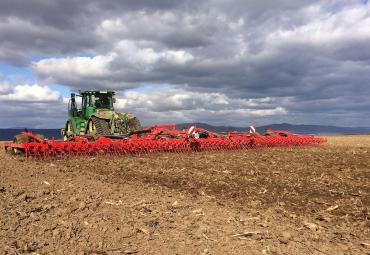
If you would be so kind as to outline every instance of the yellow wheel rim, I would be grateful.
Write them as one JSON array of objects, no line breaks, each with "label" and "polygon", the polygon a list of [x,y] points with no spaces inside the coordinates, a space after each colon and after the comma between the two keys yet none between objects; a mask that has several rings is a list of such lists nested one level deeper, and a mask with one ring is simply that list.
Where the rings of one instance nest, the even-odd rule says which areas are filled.
[{"label": "yellow wheel rim", "polygon": [[68,140],[68,134],[69,136],[72,132],[72,127],[70,122],[68,121],[66,125],[65,135],[63,136],[63,140],[66,141]]},{"label": "yellow wheel rim", "polygon": [[90,134],[94,134],[96,130],[94,123],[90,120],[88,123],[88,130]]}]

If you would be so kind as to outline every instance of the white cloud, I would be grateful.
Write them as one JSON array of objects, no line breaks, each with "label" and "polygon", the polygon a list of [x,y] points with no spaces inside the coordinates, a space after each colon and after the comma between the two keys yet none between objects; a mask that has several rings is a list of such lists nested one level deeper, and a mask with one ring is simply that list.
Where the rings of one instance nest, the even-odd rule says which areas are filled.
[{"label": "white cloud", "polygon": [[332,47],[344,41],[345,42],[352,40],[355,38],[362,39],[370,39],[370,5],[360,5],[349,6],[337,12],[328,12],[319,5],[317,5],[304,10],[301,14],[310,16],[310,21],[302,25],[289,29],[282,29],[274,32],[267,37],[266,38],[266,42],[281,44],[298,42],[306,44],[317,44],[323,46]]},{"label": "white cloud", "polygon": [[121,57],[121,59],[126,60],[133,65],[138,64],[142,64],[153,65],[159,61],[165,61],[171,63],[177,64],[181,64],[185,63],[194,59],[194,57],[190,53],[183,50],[164,50],[156,51],[155,49],[151,48],[140,47],[132,41],[123,40],[118,42],[115,48],[115,54]]},{"label": "white cloud", "polygon": [[33,68],[37,71],[39,75],[49,77],[56,80],[61,78],[67,76],[72,78],[75,77],[80,79],[85,77],[90,79],[108,76],[110,75],[109,65],[116,56],[113,54],[105,56],[85,57],[77,57],[55,58],[44,59],[37,62],[33,62]]},{"label": "white cloud", "polygon": [[128,91],[117,95],[117,100],[116,109],[120,111],[127,111],[135,113],[140,117],[143,122],[147,124],[164,123],[169,122],[173,123],[190,122],[208,122],[212,124],[224,124],[228,121],[236,125],[245,125],[255,117],[282,116],[289,113],[284,107],[278,104],[287,100],[284,98],[268,98],[252,99],[232,98],[220,93],[193,92],[183,89],[175,89],[171,88],[166,90],[158,91],[153,90],[144,92],[134,91]]},{"label": "white cloud", "polygon": [[164,63],[167,65],[185,65],[194,59],[191,53],[184,50],[156,50],[152,48],[141,47],[131,41],[124,40],[118,42],[112,52],[105,55],[100,55],[92,57],[76,57],[54,58],[45,59],[38,61],[32,62],[32,68],[39,76],[45,82],[49,84],[56,83],[78,88],[89,86],[102,87],[107,87],[130,88],[141,85],[135,80],[131,83],[128,78],[134,73],[150,74],[151,70]]},{"label": "white cloud", "polygon": [[[240,113],[247,116],[251,115],[262,116],[274,116],[276,117],[280,115],[284,115],[288,114],[288,112],[285,108],[281,107],[274,107],[276,108],[268,109],[237,109],[236,112]],[[232,113],[234,112],[229,110],[228,113]]]},{"label": "white cloud", "polygon": [[262,107],[276,104],[276,99],[270,98],[250,99],[232,98],[220,93],[211,93],[191,91],[183,89],[175,89],[171,88],[163,91],[155,91],[155,87],[150,91],[141,92],[135,91],[128,91],[122,94],[119,94],[117,103],[119,108],[123,108],[128,107],[133,109],[138,108],[146,108],[152,111],[172,111],[196,109],[205,109],[209,110],[216,109],[232,109]]},{"label": "white cloud", "polygon": [[19,85],[15,86],[13,90],[8,94],[6,94],[0,95],[0,101],[12,101],[33,102],[40,102],[61,101],[62,99],[60,93],[56,91],[52,91],[49,87],[35,84],[31,85],[26,84],[24,85]]},{"label": "white cloud", "polygon": [[[63,100],[59,92],[53,90],[49,87],[37,84],[29,85],[31,84],[23,84],[15,85],[9,82],[7,85],[6,93],[0,93],[0,128],[18,127],[39,128],[59,128],[63,126],[67,118],[67,104]],[[0,89],[2,88],[1,84],[4,84],[0,82]]]},{"label": "white cloud", "polygon": [[11,90],[11,86],[9,82],[5,82],[5,81],[1,83],[0,84],[0,96],[6,94],[8,94]]},{"label": "white cloud", "polygon": [[122,20],[118,18],[113,18],[115,19],[107,19],[103,20],[99,26],[97,28],[97,33],[104,35],[106,37],[116,34],[120,34],[124,32],[127,32],[128,28],[127,27]]},{"label": "white cloud", "polygon": [[[185,89],[176,89],[172,88],[157,90],[153,86],[146,91],[137,91],[131,90],[117,94],[116,111],[125,111],[131,112],[138,116],[144,125],[163,123],[204,122],[221,125],[225,121],[232,125],[248,125],[254,117],[282,116],[287,114],[287,110],[278,104],[283,100],[274,98],[248,99],[236,98],[232,98],[220,93],[192,92]],[[69,98],[63,98],[59,92],[53,90],[46,86],[22,84],[24,85],[15,85],[11,92],[5,95],[0,95],[0,118],[9,120],[9,116],[14,115],[20,117],[10,123],[1,123],[0,127],[15,126],[40,127],[62,127],[67,119],[67,105]],[[258,107],[264,107],[264,109],[255,108],[258,101],[259,103]]]}]

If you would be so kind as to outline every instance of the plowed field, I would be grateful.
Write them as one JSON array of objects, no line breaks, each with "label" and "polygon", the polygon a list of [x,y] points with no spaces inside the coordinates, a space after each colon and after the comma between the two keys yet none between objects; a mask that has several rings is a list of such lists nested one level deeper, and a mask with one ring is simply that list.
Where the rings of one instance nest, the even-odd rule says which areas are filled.
[{"label": "plowed field", "polygon": [[87,157],[41,161],[16,157],[0,151],[0,254],[232,254],[370,254],[370,136],[328,137],[328,144],[315,147],[262,149],[238,152],[178,154],[155,154],[143,156],[103,157]]}]

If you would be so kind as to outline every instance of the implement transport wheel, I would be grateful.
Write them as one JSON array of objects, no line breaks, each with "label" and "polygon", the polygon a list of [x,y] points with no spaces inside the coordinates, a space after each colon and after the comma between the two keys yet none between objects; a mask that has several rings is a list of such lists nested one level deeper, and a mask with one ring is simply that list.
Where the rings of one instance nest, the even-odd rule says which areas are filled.
[{"label": "implement transport wheel", "polygon": [[[13,140],[13,143],[18,144],[20,144],[28,141],[27,137],[25,137],[21,135],[17,135]],[[11,150],[11,154],[16,155],[21,155],[25,153],[24,149],[19,148],[15,147],[12,147]]]}]

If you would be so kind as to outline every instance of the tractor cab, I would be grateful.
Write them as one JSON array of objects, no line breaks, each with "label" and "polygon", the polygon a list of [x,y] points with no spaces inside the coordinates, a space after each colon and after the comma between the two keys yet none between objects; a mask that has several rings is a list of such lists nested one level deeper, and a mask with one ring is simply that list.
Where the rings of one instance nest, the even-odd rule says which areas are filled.
[{"label": "tractor cab", "polygon": [[[114,111],[113,105],[115,101],[115,92],[108,90],[80,90],[78,95],[71,93],[71,99],[69,105],[69,112],[71,117],[89,118],[92,114],[98,111]],[[81,97],[81,103],[77,105],[76,97]]]},{"label": "tractor cab", "polygon": [[86,96],[85,99],[87,101],[87,105],[90,107],[94,107],[97,109],[113,109],[113,95],[109,93],[97,93],[89,96]]}]

